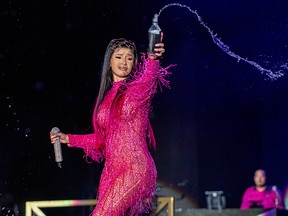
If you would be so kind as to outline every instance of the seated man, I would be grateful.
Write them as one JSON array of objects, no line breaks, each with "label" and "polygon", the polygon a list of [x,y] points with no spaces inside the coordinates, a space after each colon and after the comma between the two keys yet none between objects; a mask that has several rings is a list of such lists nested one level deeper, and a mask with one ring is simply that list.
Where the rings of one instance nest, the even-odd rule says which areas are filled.
[{"label": "seated man", "polygon": [[260,169],[258,169],[257,171],[256,169],[254,176],[254,180],[255,186],[250,187],[246,189],[242,198],[241,209],[258,208],[271,209],[273,208],[284,209],[284,207],[280,193],[280,192],[275,186],[271,187],[266,185],[266,174],[264,170]]}]

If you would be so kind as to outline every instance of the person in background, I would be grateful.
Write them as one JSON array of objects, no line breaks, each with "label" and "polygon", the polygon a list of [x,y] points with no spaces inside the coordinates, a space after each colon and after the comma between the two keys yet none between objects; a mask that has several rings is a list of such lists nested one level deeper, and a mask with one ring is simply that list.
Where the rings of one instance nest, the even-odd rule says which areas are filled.
[{"label": "person in background", "polygon": [[255,185],[250,187],[246,189],[243,195],[240,209],[258,208],[269,209],[275,208],[280,209],[284,209],[284,207],[281,192],[275,187],[277,186],[268,186],[266,182],[266,174],[265,170],[261,169],[259,169],[255,171],[254,176],[254,183]]}]

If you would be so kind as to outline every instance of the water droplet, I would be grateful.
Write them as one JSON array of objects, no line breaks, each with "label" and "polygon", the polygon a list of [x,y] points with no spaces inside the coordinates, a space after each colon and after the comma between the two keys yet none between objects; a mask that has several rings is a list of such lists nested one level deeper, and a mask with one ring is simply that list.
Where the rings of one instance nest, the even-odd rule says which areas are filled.
[{"label": "water droplet", "polygon": [[[262,66],[254,61],[252,61],[247,58],[245,58],[231,51],[228,45],[224,44],[225,43],[221,41],[221,39],[216,36],[210,28],[206,23],[204,23],[202,19],[196,10],[192,10],[189,6],[180,4],[178,3],[171,3],[166,5],[159,11],[158,16],[159,17],[162,11],[167,8],[171,6],[177,6],[188,9],[192,14],[196,15],[198,21],[203,27],[207,29],[214,43],[224,52],[230,56],[237,59],[237,62],[241,61],[241,60],[253,66],[257,69],[263,74],[267,75],[270,80],[275,80],[283,76],[284,75],[283,71],[283,66],[280,66],[278,70],[273,71],[270,69],[263,68]],[[286,70],[287,68],[284,67]]]}]

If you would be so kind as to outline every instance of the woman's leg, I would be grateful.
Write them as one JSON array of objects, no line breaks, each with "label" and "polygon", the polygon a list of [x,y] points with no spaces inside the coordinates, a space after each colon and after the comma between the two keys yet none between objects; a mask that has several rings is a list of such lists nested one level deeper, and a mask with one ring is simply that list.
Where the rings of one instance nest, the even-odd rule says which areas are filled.
[{"label": "woman's leg", "polygon": [[123,216],[128,211],[130,207],[137,203],[141,202],[150,195],[151,191],[149,182],[145,182],[145,178],[138,176],[131,175],[124,173],[115,180],[114,182],[101,197],[92,214],[92,216]]}]

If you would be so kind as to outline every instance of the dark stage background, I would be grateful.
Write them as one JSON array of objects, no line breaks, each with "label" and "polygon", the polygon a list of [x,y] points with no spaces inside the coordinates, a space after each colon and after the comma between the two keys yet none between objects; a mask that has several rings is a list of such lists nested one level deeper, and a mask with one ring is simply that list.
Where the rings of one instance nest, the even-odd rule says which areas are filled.
[{"label": "dark stage background", "polygon": [[[112,38],[125,37],[136,42],[139,52],[143,52],[147,49],[148,37],[147,32],[153,16],[165,5],[174,1],[117,1],[43,0],[39,1],[4,0],[0,1],[0,128],[0,194],[11,194],[15,202],[22,203],[29,200],[68,199],[94,199],[103,164],[86,163],[82,150],[63,147],[64,162],[62,170],[56,167],[52,145],[49,140],[49,132],[54,125],[67,133],[87,133],[91,131],[91,116],[99,85],[100,70],[106,46]],[[160,181],[168,187],[175,187],[190,199],[193,207],[206,208],[205,190],[224,190],[228,208],[239,208],[242,194],[247,187],[253,184],[253,175],[256,168],[263,168],[267,170],[269,184],[278,186],[284,194],[288,180],[287,150],[288,128],[287,124],[288,94],[287,75],[274,81],[267,80],[267,76],[252,66],[229,56],[215,45],[206,29],[201,26],[193,14],[186,9],[178,7],[168,7],[159,18],[159,24],[163,31],[166,50],[162,65],[177,64],[171,71],[171,89],[164,89],[153,98],[154,108],[150,116],[157,142],[157,151],[152,153],[156,163]],[[181,0],[177,2],[185,4],[197,11],[204,21],[230,49],[241,56],[257,62],[268,69],[275,70],[287,61],[288,15],[287,10],[288,0],[225,0],[215,1],[205,0],[185,1]]]}]

